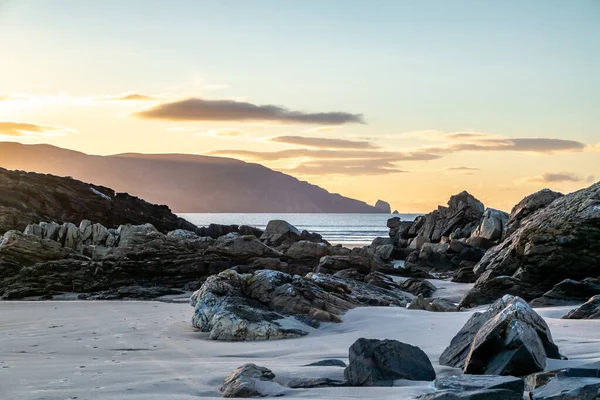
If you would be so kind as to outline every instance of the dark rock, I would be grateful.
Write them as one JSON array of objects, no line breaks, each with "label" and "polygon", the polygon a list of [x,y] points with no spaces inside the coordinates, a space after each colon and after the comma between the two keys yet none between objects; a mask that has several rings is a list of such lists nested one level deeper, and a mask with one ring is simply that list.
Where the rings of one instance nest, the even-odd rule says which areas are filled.
[{"label": "dark rock", "polygon": [[545,293],[542,297],[534,299],[530,304],[535,307],[569,305],[574,305],[588,300],[589,298],[600,294],[600,279],[588,278],[582,281],[576,281],[571,279],[567,279],[558,283],[549,291]]},{"label": "dark rock", "polygon": [[492,389],[490,390],[480,390],[460,392],[445,390],[424,395],[419,397],[420,400],[523,400],[523,395],[510,390],[502,389]]},{"label": "dark rock", "polygon": [[260,239],[262,241],[268,245],[274,246],[278,246],[287,241],[295,242],[302,239],[301,233],[297,228],[285,221],[281,220],[273,220],[268,223],[266,228]]},{"label": "dark rock", "polygon": [[594,400],[598,399],[600,391],[600,378],[583,378],[563,376],[559,374],[545,385],[538,388],[529,393],[531,400]]},{"label": "dark rock", "polygon": [[406,308],[413,310],[422,310],[434,312],[452,312],[457,311],[457,307],[454,303],[449,300],[445,299],[436,299],[430,302],[421,295],[416,296]]},{"label": "dark rock", "polygon": [[529,375],[524,378],[525,384],[525,391],[530,392],[541,386],[545,385],[552,379],[562,372],[559,370],[554,371],[545,371],[532,374]]},{"label": "dark rock", "polygon": [[88,219],[107,226],[118,226],[124,224],[138,224],[150,223],[163,233],[177,229],[184,229],[195,231],[197,227],[172,213],[168,207],[155,205],[125,193],[116,193],[112,189],[82,182],[72,178],[18,171],[9,171],[0,167],[0,234],[13,230],[24,230],[28,224],[50,221],[59,223],[68,222],[79,224],[83,220]]},{"label": "dark rock", "polygon": [[399,285],[402,290],[406,291],[415,295],[421,295],[424,297],[431,297],[437,289],[432,283],[426,280],[418,278],[409,278],[403,282]]},{"label": "dark rock", "polygon": [[520,376],[542,371],[545,367],[546,357],[558,359],[561,357],[557,347],[554,343],[549,329],[544,320],[523,300],[517,297],[507,295],[497,301],[485,313],[475,313],[452,340],[450,345],[442,354],[439,360],[440,364],[464,369],[465,373],[474,374],[515,375]]},{"label": "dark rock", "polygon": [[[474,283],[477,279],[474,273],[473,269],[473,265],[468,265],[468,262],[463,262],[461,267],[457,270],[455,272],[451,280],[452,282],[465,283]],[[463,264],[467,263],[467,265]]]},{"label": "dark rock", "polygon": [[435,382],[435,388],[439,390],[468,391],[479,390],[502,389],[509,390],[517,393],[522,396],[524,391],[525,384],[523,379],[511,376],[485,375],[464,375],[437,378]]},{"label": "dark rock", "polygon": [[[224,398],[239,398],[262,397],[269,395],[275,395],[273,387],[282,394],[284,390],[283,386],[280,389],[278,384],[272,381],[275,377],[271,370],[264,367],[260,367],[254,364],[245,364],[233,372],[225,381],[219,390]],[[264,390],[268,387],[271,391]]]},{"label": "dark rock", "polygon": [[503,237],[505,238],[511,235],[520,227],[521,223],[524,219],[538,210],[545,207],[557,199],[564,196],[562,193],[555,192],[548,189],[544,189],[526,197],[513,207],[509,216],[506,230]]},{"label": "dark rock", "polygon": [[472,234],[470,238],[479,238],[494,242],[501,239],[505,230],[509,218],[509,214],[499,210],[488,208],[485,211],[479,225]]},{"label": "dark rock", "polygon": [[593,363],[581,365],[581,366],[569,368],[565,372],[566,376],[573,377],[589,377],[600,378],[600,362],[593,362]]},{"label": "dark rock", "polygon": [[345,368],[347,365],[342,360],[334,359],[325,359],[327,360],[322,360],[305,365],[306,366],[332,366]]},{"label": "dark rock", "polygon": [[591,298],[585,303],[577,308],[571,311],[562,318],[565,319],[600,319],[600,295],[596,295]]},{"label": "dark rock", "polygon": [[312,388],[335,387],[339,387],[348,386],[347,382],[343,381],[326,378],[297,378],[288,382],[287,386],[293,389],[307,389]]},{"label": "dark rock", "polygon": [[[519,227],[499,245],[489,250],[474,269],[475,273],[479,277],[472,291],[465,296],[460,305],[484,304],[507,293],[517,294],[528,300],[541,296],[560,282],[566,279],[580,280],[589,277],[599,276],[600,243],[600,182],[589,187],[556,199],[543,208],[539,209],[520,221]],[[497,290],[498,284],[490,285],[490,281],[500,276],[512,278],[510,292]]]},{"label": "dark rock", "polygon": [[392,386],[394,380],[403,379],[414,380],[431,381],[435,379],[435,372],[426,354],[417,347],[393,340],[381,340],[360,338],[350,347],[349,354],[350,363],[344,374],[345,378],[351,386]]},{"label": "dark rock", "polygon": [[374,207],[382,213],[389,214],[391,214],[391,207],[389,203],[382,200],[377,200],[377,201],[374,206]]}]

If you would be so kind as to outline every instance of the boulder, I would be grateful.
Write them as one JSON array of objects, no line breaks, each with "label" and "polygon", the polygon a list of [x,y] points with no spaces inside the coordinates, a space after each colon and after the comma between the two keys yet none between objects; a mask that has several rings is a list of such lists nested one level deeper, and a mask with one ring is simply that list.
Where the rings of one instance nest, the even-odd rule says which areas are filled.
[{"label": "boulder", "polygon": [[[507,293],[518,294],[528,301],[541,296],[560,282],[566,279],[580,280],[589,277],[596,277],[600,275],[600,265],[597,261],[600,257],[600,215],[600,182],[585,189],[557,198],[545,207],[537,210],[521,221],[518,229],[497,246],[489,250],[473,270],[478,277],[474,287],[463,299],[461,306],[484,304]],[[511,292],[496,291],[497,285],[490,281],[500,277],[511,277]]]},{"label": "boulder", "polygon": [[40,224],[39,224],[43,231],[43,238],[46,239],[54,240],[54,241],[58,240],[58,235],[61,227],[59,224],[52,222],[40,222]]},{"label": "boulder", "polygon": [[503,236],[505,238],[513,234],[521,226],[521,221],[536,211],[545,207],[557,199],[564,196],[562,193],[555,192],[548,189],[544,189],[522,199],[518,204],[513,207],[506,225],[506,229]]},{"label": "boulder", "polygon": [[297,228],[285,221],[281,220],[270,220],[264,232],[260,237],[260,240],[270,246],[278,246],[287,241],[295,242],[301,240],[301,232]]},{"label": "boulder", "polygon": [[541,297],[537,298],[530,302],[531,305],[535,307],[574,305],[583,302],[596,295],[600,295],[600,279],[587,278],[582,281],[578,281],[570,279],[563,280],[557,284],[549,291],[545,293]]},{"label": "boulder", "polygon": [[347,367],[346,363],[341,360],[335,359],[325,359],[327,360],[322,360],[305,365],[305,366],[309,367],[310,366],[332,366],[345,368]]},{"label": "boulder", "polygon": [[401,289],[414,295],[421,295],[424,297],[431,297],[437,289],[432,283],[424,279],[416,278],[409,278],[403,282],[399,285]]},{"label": "boulder", "polygon": [[421,381],[433,381],[436,376],[432,365],[426,354],[417,347],[394,340],[384,340],[359,338],[349,349],[349,365],[343,373],[350,386],[393,386],[394,380],[403,379]]},{"label": "boulder", "polygon": [[467,391],[480,390],[503,389],[512,391],[522,396],[525,388],[525,383],[523,379],[511,376],[485,375],[471,375],[466,374],[458,376],[449,376],[437,378],[434,385],[437,390]]},{"label": "boulder", "polygon": [[290,388],[295,389],[323,388],[324,387],[339,387],[348,386],[347,382],[328,378],[295,378],[288,382],[287,386]]},{"label": "boulder", "polygon": [[41,239],[37,236],[24,234],[18,231],[8,231],[1,237],[0,248],[0,261],[11,262],[24,267],[50,260],[57,260],[69,257],[72,252],[72,249],[62,247],[58,242],[47,239]]},{"label": "boulder", "polygon": [[306,240],[302,240],[292,244],[287,250],[285,254],[289,257],[295,260],[303,260],[314,263],[316,265],[322,257],[329,255],[329,247],[324,243],[313,242]]},{"label": "boulder", "polygon": [[523,395],[510,390],[502,389],[490,389],[488,390],[478,390],[461,392],[449,390],[444,390],[424,395],[419,397],[420,400],[523,400]]},{"label": "boulder", "polygon": [[565,319],[600,319],[600,295],[596,295],[591,298],[585,303],[577,308],[571,311],[562,318]]},{"label": "boulder", "polygon": [[283,255],[279,252],[266,245],[253,236],[243,236],[233,233],[218,238],[206,251],[207,254],[225,257],[232,258],[238,261],[247,261],[254,260],[258,258],[277,258]]},{"label": "boulder", "polygon": [[449,300],[445,299],[436,299],[430,302],[421,295],[416,296],[407,307],[408,309],[415,310],[422,310],[434,312],[452,312],[457,311],[457,307],[454,303]]},{"label": "boulder", "polygon": [[570,377],[559,374],[545,385],[537,388],[530,393],[530,400],[597,400],[600,393],[600,378],[590,378]]},{"label": "boulder", "polygon": [[374,207],[382,213],[389,214],[391,214],[391,207],[389,203],[385,201],[381,200],[377,200],[377,201],[374,206]]},{"label": "boulder", "polygon": [[92,225],[92,244],[97,246],[101,246],[108,245],[107,242],[110,235],[111,235],[107,228],[101,224],[97,223]]},{"label": "boulder", "polygon": [[81,233],[81,239],[84,245],[87,245],[92,244],[93,229],[92,222],[88,220],[82,220],[79,226],[79,229]]},{"label": "boulder", "polygon": [[269,369],[252,364],[245,364],[230,374],[219,389],[223,398],[246,398],[255,397],[280,396],[285,392],[285,388],[274,382],[275,374]]},{"label": "boulder", "polygon": [[36,224],[29,224],[25,229],[22,234],[35,236],[41,239],[43,238],[43,229],[40,225]]},{"label": "boulder", "polygon": [[440,364],[464,369],[465,373],[474,374],[515,375],[521,376],[541,371],[545,368],[547,358],[553,358],[557,359],[561,357],[557,347],[554,343],[549,329],[544,320],[521,298],[507,295],[497,301],[486,311],[482,313],[475,313],[452,340],[450,345],[442,354],[439,360]]},{"label": "boulder", "polygon": [[481,222],[472,234],[471,237],[476,237],[485,239],[491,241],[496,241],[502,238],[509,216],[509,214],[499,210],[488,208],[483,214]]},{"label": "boulder", "polygon": [[467,262],[465,266],[462,262],[460,268],[455,271],[453,276],[451,280],[452,282],[465,283],[474,283],[477,279],[473,270],[474,265]]},{"label": "boulder", "polygon": [[415,236],[410,242],[408,248],[414,250],[420,250],[424,244],[429,242],[430,241],[428,237],[424,236]]},{"label": "boulder", "polygon": [[119,247],[130,247],[141,246],[156,239],[160,240],[164,240],[164,235],[159,232],[152,224],[134,225],[127,224],[129,225],[121,225],[116,232],[119,234]]}]

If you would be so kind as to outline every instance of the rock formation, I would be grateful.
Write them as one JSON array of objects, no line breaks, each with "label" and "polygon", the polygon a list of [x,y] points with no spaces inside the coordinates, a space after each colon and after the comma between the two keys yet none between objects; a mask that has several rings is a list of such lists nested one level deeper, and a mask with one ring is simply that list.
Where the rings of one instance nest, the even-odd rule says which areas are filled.
[{"label": "rock formation", "polygon": [[391,214],[391,207],[389,203],[385,201],[381,200],[377,200],[377,201],[374,206],[374,207],[382,213],[389,214]]},{"label": "rock formation", "polygon": [[267,368],[258,366],[254,364],[245,364],[234,371],[224,382],[220,388],[223,398],[242,398],[261,397],[282,395],[286,389],[273,381],[275,374]]},{"label": "rock formation", "polygon": [[505,238],[511,235],[520,227],[521,221],[536,211],[547,206],[555,200],[565,195],[561,193],[555,192],[548,189],[544,189],[542,190],[527,196],[514,206],[509,216],[506,229],[504,233],[504,238]]},{"label": "rock formation", "polygon": [[[565,279],[579,280],[600,275],[600,245],[600,183],[596,183],[588,188],[557,198],[544,207],[538,209],[520,221],[518,228],[499,245],[489,250],[473,270],[478,277],[474,288],[462,299],[461,306],[466,306],[489,303],[507,293],[521,296],[528,300],[541,296]],[[553,194],[550,198],[558,196]]]},{"label": "rock formation", "polygon": [[575,309],[570,311],[568,314],[563,317],[563,319],[600,319],[600,295],[596,295],[589,299],[587,302]]}]

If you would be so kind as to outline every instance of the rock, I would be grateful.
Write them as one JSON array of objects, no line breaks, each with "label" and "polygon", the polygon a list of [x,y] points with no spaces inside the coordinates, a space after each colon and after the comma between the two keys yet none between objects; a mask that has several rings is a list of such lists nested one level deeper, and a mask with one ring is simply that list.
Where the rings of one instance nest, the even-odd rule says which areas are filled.
[{"label": "rock", "polygon": [[426,280],[418,278],[409,278],[400,284],[400,288],[403,290],[413,294],[414,295],[421,295],[424,297],[431,297],[437,289],[432,283]]},{"label": "rock", "polygon": [[559,373],[562,372],[559,370],[552,371],[545,371],[532,374],[529,375],[524,378],[525,384],[525,391],[530,392],[541,386],[545,385]]},{"label": "rock", "polygon": [[555,192],[548,189],[544,189],[524,198],[516,205],[512,209],[507,222],[507,227],[504,236],[505,238],[511,235],[520,227],[521,221],[538,210],[547,206],[555,200],[564,196],[562,193]]},{"label": "rock", "polygon": [[477,279],[473,270],[473,265],[465,265],[456,270],[451,280],[452,282],[465,283],[474,283]]},{"label": "rock", "polygon": [[261,241],[271,246],[278,246],[287,241],[295,242],[301,240],[301,232],[292,225],[285,221],[281,220],[271,220],[267,225],[266,229],[260,238]]},{"label": "rock", "polygon": [[77,223],[86,219],[100,223],[106,226],[117,226],[123,224],[135,224],[152,223],[161,233],[180,228],[196,230],[196,226],[178,217],[170,211],[168,207],[155,205],[125,193],[117,193],[113,190],[105,187],[90,184],[66,177],[17,171],[11,171],[0,168],[0,193],[11,195],[0,196],[0,235],[10,230],[24,230],[28,224],[50,221],[61,224],[65,222]]},{"label": "rock", "polygon": [[178,230],[174,230],[167,233],[167,237],[172,238],[184,240],[199,240],[200,236],[195,232],[182,229],[176,229]]},{"label": "rock", "polygon": [[552,379],[545,385],[533,390],[530,394],[531,400],[594,400],[598,399],[600,391],[600,378],[578,378],[559,375]]},{"label": "rock", "polygon": [[452,340],[450,345],[442,354],[439,360],[440,364],[464,369],[465,373],[474,374],[514,375],[520,376],[542,371],[546,364],[546,358],[561,358],[560,354],[552,339],[550,331],[544,320],[521,298],[507,295],[497,301],[484,313],[475,313]]},{"label": "rock", "polygon": [[509,217],[508,213],[495,209],[487,208],[484,213],[480,224],[471,235],[471,237],[477,237],[492,241],[496,241],[501,239],[507,224]]},{"label": "rock", "polygon": [[393,340],[381,340],[360,338],[350,347],[349,354],[350,362],[344,373],[345,378],[351,386],[392,386],[394,380],[403,379],[422,381],[431,381],[435,379],[435,372],[426,354],[417,347]]},{"label": "rock", "polygon": [[542,297],[535,299],[529,303],[535,307],[570,305],[577,304],[588,300],[589,298],[600,294],[600,279],[587,278],[582,281],[576,281],[571,279],[567,279],[558,283],[549,291],[545,293]]},{"label": "rock", "polygon": [[56,241],[58,240],[58,236],[60,229],[60,225],[56,223],[52,222],[40,222],[40,224],[39,224],[43,231],[43,237],[44,239],[48,239]]},{"label": "rock", "polygon": [[593,362],[593,363],[581,365],[577,367],[574,367],[566,369],[565,374],[570,377],[591,377],[600,378],[600,362]]},{"label": "rock", "polygon": [[286,255],[296,260],[303,260],[317,264],[321,258],[329,254],[329,246],[323,243],[317,243],[306,240],[302,240],[292,244],[286,252]]},{"label": "rock", "polygon": [[420,293],[418,296],[411,301],[407,308],[413,310],[422,310],[434,312],[452,312],[457,311],[457,306],[449,300],[443,299],[436,299],[431,302],[425,299]]},{"label": "rock", "polygon": [[41,239],[43,238],[43,230],[41,226],[37,224],[28,224],[23,233],[26,235],[30,235],[35,236]]},{"label": "rock", "polygon": [[460,392],[445,390],[424,395],[419,397],[420,400],[523,400],[523,395],[510,390],[502,389],[492,389],[490,390],[480,390]]},{"label": "rock", "polygon": [[107,241],[110,235],[108,229],[101,224],[97,223],[92,225],[92,244],[97,246],[101,246],[108,245]]},{"label": "rock", "polygon": [[600,319],[600,295],[596,295],[591,298],[585,303],[577,308],[571,311],[562,318],[565,319]]},{"label": "rock", "polygon": [[261,397],[282,395],[286,389],[273,381],[275,376],[270,369],[252,364],[245,364],[233,372],[225,381],[219,390],[224,398],[240,398]]},{"label": "rock", "polygon": [[416,236],[411,240],[409,245],[408,248],[411,249],[416,250],[420,250],[424,244],[429,242],[429,238],[428,238],[424,236]]},{"label": "rock", "polygon": [[259,258],[277,258],[283,255],[279,252],[266,245],[253,236],[240,236],[239,234],[231,233],[216,240],[212,246],[207,249],[206,253],[212,255],[217,255],[223,257],[233,258],[239,261],[247,261]]},{"label": "rock", "polygon": [[443,236],[450,236],[451,239],[457,239],[469,237],[474,230],[479,225],[484,212],[484,205],[474,197],[465,191],[451,197],[448,203],[448,207],[438,207],[438,209],[424,216],[422,222],[415,220],[415,224],[422,224],[416,233],[427,238],[432,242],[439,242]]},{"label": "rock", "polygon": [[389,214],[391,214],[391,207],[389,203],[382,200],[377,200],[377,201],[374,206],[374,207],[382,213]]},{"label": "rock", "polygon": [[312,388],[335,387],[339,387],[348,386],[347,382],[343,381],[326,378],[297,378],[288,382],[287,386],[294,389],[307,389]]},{"label": "rock", "polygon": [[140,246],[157,239],[162,240],[164,239],[164,235],[159,232],[152,224],[144,224],[142,225],[121,225],[118,229],[118,233],[120,238],[119,243],[119,247],[129,247]]},{"label": "rock", "polygon": [[67,223],[62,225],[60,230],[58,234],[58,239],[64,247],[72,249],[77,253],[81,253],[83,249],[83,242],[81,232],[78,227],[71,223]]},{"label": "rock", "polygon": [[82,220],[79,226],[79,229],[81,233],[81,239],[84,245],[92,244],[93,229],[92,225],[93,225],[91,221],[87,220]]},{"label": "rock", "polygon": [[[14,263],[19,266],[19,271],[21,266],[25,267],[48,260],[57,260],[69,257],[72,250],[67,248],[63,248],[58,242],[47,239],[41,239],[37,236],[24,234],[18,231],[8,231],[1,237],[0,248],[0,266],[2,261]],[[7,271],[2,271],[0,274],[1,277]]]},{"label": "rock", "polygon": [[[473,289],[463,299],[461,306],[484,304],[507,293],[517,294],[528,301],[541,296],[565,279],[579,280],[600,275],[599,265],[597,261],[600,257],[600,215],[600,182],[589,187],[556,199],[545,207],[537,210],[521,221],[518,228],[499,245],[489,250],[473,270],[478,277]],[[496,291],[497,285],[489,282],[499,277],[511,277],[511,292]]]},{"label": "rock", "polygon": [[516,393],[522,396],[524,391],[525,382],[521,378],[510,376],[486,375],[466,375],[443,377],[437,378],[434,384],[437,390],[469,391],[478,390],[505,389]]},{"label": "rock", "polygon": [[315,270],[315,272],[329,273],[333,273],[344,270],[351,269],[355,269],[364,274],[368,274],[372,268],[372,264],[370,259],[362,256],[326,256],[321,258],[319,264]]},{"label": "rock", "polygon": [[306,366],[332,366],[346,368],[347,366],[342,360],[334,359],[325,359],[327,360],[322,360],[305,365]]}]

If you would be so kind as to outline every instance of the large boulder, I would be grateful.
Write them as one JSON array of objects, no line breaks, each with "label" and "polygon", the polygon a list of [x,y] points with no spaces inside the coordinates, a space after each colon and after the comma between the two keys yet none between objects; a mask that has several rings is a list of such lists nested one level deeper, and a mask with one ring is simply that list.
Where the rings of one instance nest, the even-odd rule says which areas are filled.
[{"label": "large boulder", "polygon": [[578,281],[570,279],[563,280],[554,286],[551,290],[547,292],[541,297],[534,299],[530,304],[535,307],[572,305],[587,301],[591,296],[600,295],[600,278],[587,278],[582,281]]},{"label": "large boulder", "polygon": [[[556,199],[546,206],[534,212],[520,222],[520,227],[501,243],[488,251],[474,269],[478,279],[474,287],[463,299],[462,306],[484,304],[501,296],[506,293],[517,294],[528,300],[541,296],[565,279],[579,280],[600,275],[600,245],[600,182],[587,188]],[[510,277],[510,287],[501,288],[493,281],[499,277],[508,283],[505,277]]]},{"label": "large boulder", "polygon": [[504,236],[507,237],[511,235],[520,227],[521,221],[538,210],[545,207],[557,199],[564,196],[562,193],[557,192],[547,189],[542,190],[527,196],[516,205],[512,209],[508,219]]},{"label": "large boulder", "polygon": [[446,390],[463,391],[480,390],[503,389],[510,390],[519,394],[522,396],[525,389],[525,383],[523,379],[517,377],[511,376],[485,375],[473,375],[465,374],[458,376],[448,376],[437,378],[434,385],[437,390]]},{"label": "large boulder", "polygon": [[565,374],[560,374],[552,379],[545,385],[538,388],[530,392],[530,400],[597,400],[600,396],[600,378],[594,377],[571,377]]},{"label": "large boulder", "polygon": [[154,240],[164,240],[164,235],[157,230],[152,224],[147,223],[142,225],[121,225],[117,231],[120,238],[119,241],[119,247],[134,247],[143,245]]},{"label": "large boulder", "polygon": [[409,278],[400,284],[401,289],[410,293],[414,295],[421,295],[424,297],[431,297],[437,289],[432,283],[424,279],[416,278]]},{"label": "large boulder", "polygon": [[600,295],[596,295],[589,299],[587,302],[575,309],[570,311],[568,314],[563,317],[563,319],[600,319]]},{"label": "large boulder", "polygon": [[521,298],[507,295],[493,304],[485,313],[475,313],[452,340],[439,359],[440,364],[464,369],[465,373],[474,374],[511,375],[521,376],[545,370],[546,358],[561,358],[557,347],[554,343],[549,329],[545,321]]},{"label": "large boulder", "polygon": [[394,340],[384,340],[359,338],[349,349],[349,364],[344,373],[345,378],[351,386],[393,386],[394,380],[403,379],[419,381],[433,381],[436,375],[430,360],[424,352],[417,347]]},{"label": "large boulder", "polygon": [[273,381],[275,374],[269,369],[252,364],[245,364],[237,369],[228,376],[222,385],[219,390],[224,398],[244,398],[274,396],[280,396],[285,392],[285,388]]},{"label": "large boulder", "polygon": [[464,191],[456,195],[452,196],[448,202],[448,207],[438,207],[438,209],[424,216],[422,221],[415,220],[415,226],[421,225],[415,236],[423,236],[427,238],[432,242],[439,242],[444,236],[448,236],[454,239],[468,238],[479,224],[484,212],[484,205],[478,200],[466,191]]},{"label": "large boulder", "polygon": [[254,236],[244,236],[234,233],[230,233],[230,234],[223,236],[218,239],[207,249],[206,253],[208,254],[231,258],[237,261],[247,261],[259,258],[279,257],[283,254],[271,248],[263,243]]},{"label": "large boulder", "polygon": [[298,261],[304,261],[309,262],[316,265],[321,258],[328,255],[330,246],[328,246],[324,243],[319,243],[313,242],[306,240],[302,240],[292,244],[285,253],[289,257]]},{"label": "large boulder", "polygon": [[472,234],[471,237],[476,237],[485,239],[493,242],[501,239],[507,224],[509,216],[508,213],[488,207],[483,214],[481,222]]},{"label": "large boulder", "polygon": [[14,230],[5,233],[1,238],[0,247],[0,261],[8,262],[12,262],[20,266],[29,266],[41,262],[51,260],[57,260],[69,257],[72,252],[72,249],[62,247],[58,242],[47,239],[41,239],[39,236],[29,235]]},{"label": "large boulder", "polygon": [[285,221],[281,220],[270,220],[260,239],[262,241],[268,245],[273,246],[278,246],[287,241],[295,242],[302,239],[301,232],[297,228]]}]

